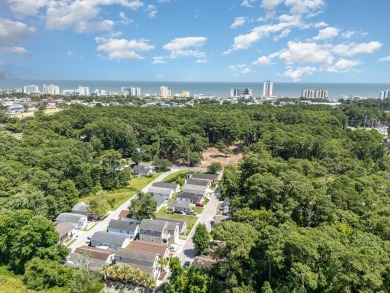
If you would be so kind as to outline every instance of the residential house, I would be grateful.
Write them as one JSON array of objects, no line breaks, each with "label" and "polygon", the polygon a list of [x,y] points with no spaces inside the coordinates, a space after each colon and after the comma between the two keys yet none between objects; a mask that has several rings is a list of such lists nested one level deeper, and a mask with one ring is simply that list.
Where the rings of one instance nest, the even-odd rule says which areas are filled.
[{"label": "residential house", "polygon": [[115,260],[117,264],[127,264],[134,268],[137,268],[144,272],[144,273],[149,274],[155,278],[153,279],[158,279],[159,274],[160,272],[158,263],[158,259],[159,255],[157,253],[153,253],[136,250],[134,250],[123,248],[117,248],[115,255]]},{"label": "residential house", "polygon": [[222,222],[230,219],[230,217],[225,215],[217,215],[214,217],[213,226],[212,224],[213,228],[216,224],[218,224]]},{"label": "residential house", "polygon": [[203,195],[186,192],[182,192],[178,194],[176,199],[177,201],[181,201],[188,202],[194,204],[201,203],[204,197]]},{"label": "residential house", "polygon": [[190,209],[192,205],[190,202],[181,201],[177,200],[173,200],[169,205],[168,211],[173,211],[171,212],[180,211],[186,212],[190,211]]},{"label": "residential house", "polygon": [[55,229],[59,234],[59,241],[62,242],[69,238],[73,236],[73,232],[74,226],[71,224],[67,222],[63,222],[56,225]]},{"label": "residential house", "polygon": [[207,187],[208,186],[204,186],[189,184],[184,184],[183,187],[182,191],[185,192],[197,194],[204,196],[206,195]]},{"label": "residential house", "polygon": [[149,166],[141,165],[137,165],[133,167],[132,172],[135,176],[139,177],[144,176],[149,176],[153,174],[155,169]]},{"label": "residential house", "polygon": [[175,183],[170,183],[160,182],[156,182],[158,183],[154,183],[154,185],[155,187],[166,188],[172,189],[174,192],[175,193],[180,191],[180,185]]},{"label": "residential house", "polygon": [[140,234],[139,239],[145,241],[158,243],[167,244],[169,240],[170,236],[170,235],[167,228],[167,223],[163,221],[159,221],[147,219],[143,219],[140,225],[139,236]]},{"label": "residential house", "polygon": [[137,223],[112,219],[109,223],[108,228],[108,232],[111,233],[119,233],[127,236],[133,239],[138,235],[139,231],[139,224]]},{"label": "residential house", "polygon": [[97,231],[99,232],[95,232],[91,239],[90,245],[94,247],[104,246],[114,250],[118,248],[123,247],[121,248],[128,246],[131,240],[130,237],[116,233],[112,233]]},{"label": "residential house", "polygon": [[153,199],[156,201],[157,205],[156,208],[156,212],[158,212],[163,205],[165,205],[167,200],[163,196],[159,195],[155,195],[154,197],[153,195]]},{"label": "residential house", "polygon": [[188,178],[202,180],[206,180],[210,182],[211,184],[215,182],[216,178],[216,176],[209,174],[192,174],[188,176],[190,177]]},{"label": "residential house", "polygon": [[206,186],[208,188],[210,185],[210,181],[206,180],[196,179],[188,178],[185,183],[188,184],[193,185]]},{"label": "residential house", "polygon": [[77,203],[72,209],[71,213],[76,214],[82,215],[84,216],[88,216],[88,212],[87,210],[89,206],[83,202],[79,202],[81,203]]},{"label": "residential house", "polygon": [[114,251],[110,250],[93,247],[87,246],[83,246],[76,249],[75,252],[70,254],[65,265],[66,266],[78,268],[86,263],[91,271],[99,271],[103,268],[104,264],[111,265],[114,259]]},{"label": "residential house", "polygon": [[132,218],[132,215],[130,214],[128,208],[127,210],[123,210],[119,213],[118,218],[118,220],[122,221],[133,222],[131,223],[136,223],[140,224],[141,222],[141,220],[136,219]]},{"label": "residential house", "polygon": [[70,213],[60,213],[56,219],[56,223],[59,224],[64,223],[66,222],[72,224],[74,228],[81,229],[85,228],[87,225],[88,224],[87,217],[83,215],[74,214]]},{"label": "residential house", "polygon": [[175,223],[179,225],[179,234],[182,234],[186,232],[187,228],[187,222],[184,220],[174,219],[172,218],[156,217],[155,220],[169,222]]},{"label": "residential house", "polygon": [[130,250],[137,250],[151,253],[155,253],[162,257],[169,257],[169,253],[168,246],[164,244],[154,243],[155,242],[150,242],[139,240],[134,240],[131,245]]},{"label": "residential house", "polygon": [[207,269],[212,267],[212,266],[218,262],[218,261],[213,259],[209,256],[201,255],[203,256],[196,256],[193,261],[192,266],[196,267],[207,268]]},{"label": "residential house", "polygon": [[165,198],[166,199],[171,199],[174,193],[174,190],[169,188],[154,187],[150,187],[148,191],[152,196],[160,196]]}]

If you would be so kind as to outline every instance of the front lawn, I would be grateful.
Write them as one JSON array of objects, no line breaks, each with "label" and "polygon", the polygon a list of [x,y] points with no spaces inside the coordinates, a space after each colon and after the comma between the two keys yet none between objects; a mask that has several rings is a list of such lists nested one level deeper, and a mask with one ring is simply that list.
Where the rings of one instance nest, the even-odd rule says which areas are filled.
[{"label": "front lawn", "polygon": [[189,172],[186,170],[181,170],[171,174],[164,179],[163,182],[170,183],[175,182],[178,180],[176,179],[182,178],[183,182],[184,182],[186,177]]},{"label": "front lawn", "polygon": [[198,218],[199,217],[187,215],[174,213],[166,213],[164,208],[162,208],[154,215],[157,217],[162,217],[176,219],[181,220],[185,220],[187,223],[187,232],[191,231],[196,222]]},{"label": "front lawn", "polygon": [[201,214],[203,212],[204,208],[203,207],[199,207],[195,206],[191,209],[194,211],[198,214]]}]

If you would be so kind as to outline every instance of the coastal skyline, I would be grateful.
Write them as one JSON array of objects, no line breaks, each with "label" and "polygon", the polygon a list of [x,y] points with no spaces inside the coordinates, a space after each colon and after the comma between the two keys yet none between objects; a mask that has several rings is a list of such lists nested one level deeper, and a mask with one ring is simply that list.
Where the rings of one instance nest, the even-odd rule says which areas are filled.
[{"label": "coastal skyline", "polygon": [[64,0],[55,1],[51,0],[6,0],[0,2],[0,79],[52,79],[163,81],[221,81],[262,82],[269,79],[278,82],[300,81],[305,82],[369,82],[388,83],[387,73],[390,65],[390,38],[386,32],[386,16],[390,3],[385,0],[372,1],[280,0],[217,0],[213,1],[171,0],[142,1],[138,0],[88,0],[84,1]]}]

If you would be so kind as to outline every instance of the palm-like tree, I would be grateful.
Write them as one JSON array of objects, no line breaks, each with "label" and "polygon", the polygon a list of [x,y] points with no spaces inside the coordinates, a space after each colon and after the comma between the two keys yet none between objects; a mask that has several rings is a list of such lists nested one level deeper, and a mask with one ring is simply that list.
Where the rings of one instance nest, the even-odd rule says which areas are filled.
[{"label": "palm-like tree", "polygon": [[169,258],[164,258],[166,257],[159,256],[158,263],[161,269],[161,270],[165,270],[165,269],[169,264]]}]

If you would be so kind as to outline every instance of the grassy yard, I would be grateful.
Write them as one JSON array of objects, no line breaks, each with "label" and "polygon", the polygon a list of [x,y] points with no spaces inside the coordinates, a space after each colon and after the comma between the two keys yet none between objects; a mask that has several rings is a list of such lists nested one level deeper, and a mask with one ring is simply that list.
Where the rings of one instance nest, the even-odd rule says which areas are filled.
[{"label": "grassy yard", "polygon": [[187,173],[190,173],[186,170],[181,170],[171,174],[164,179],[163,182],[168,182],[166,183],[174,182],[179,178],[186,178]]},{"label": "grassy yard", "polygon": [[[139,191],[141,190],[148,184],[160,175],[162,173],[154,173],[152,177],[148,177],[134,178],[130,180],[129,185],[123,188],[116,190],[108,192],[108,196],[109,200],[112,200],[113,204],[112,210],[116,209],[124,203]],[[89,195],[91,196],[85,197],[82,200],[88,203],[88,200],[94,195]]]},{"label": "grassy yard", "polygon": [[174,213],[165,213],[165,210],[166,209],[162,208],[154,215],[157,217],[162,217],[176,219],[181,220],[185,220],[187,223],[187,232],[191,231],[197,220],[197,218],[196,216],[192,216]]},{"label": "grassy yard", "polygon": [[199,207],[195,206],[192,208],[197,214],[201,214],[203,212],[204,208],[203,207]]}]

